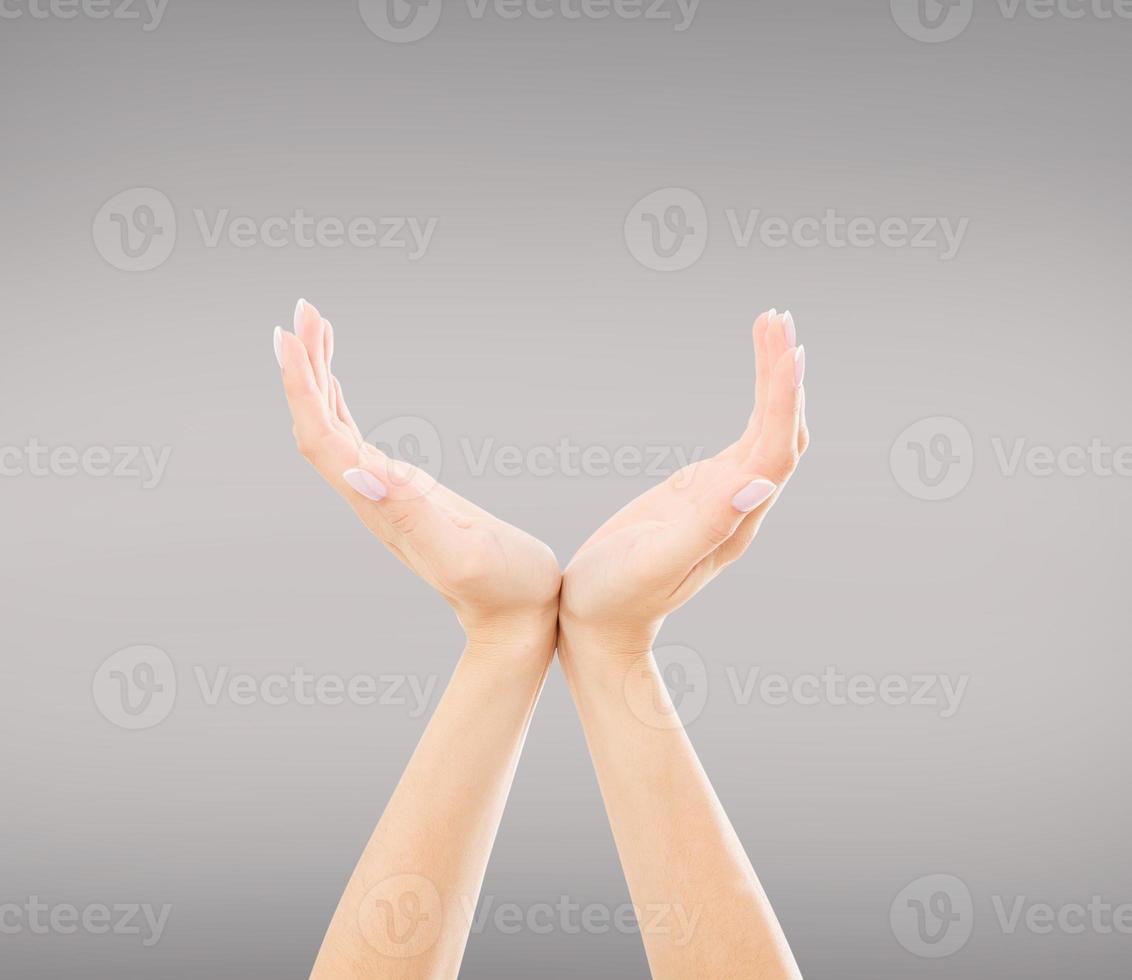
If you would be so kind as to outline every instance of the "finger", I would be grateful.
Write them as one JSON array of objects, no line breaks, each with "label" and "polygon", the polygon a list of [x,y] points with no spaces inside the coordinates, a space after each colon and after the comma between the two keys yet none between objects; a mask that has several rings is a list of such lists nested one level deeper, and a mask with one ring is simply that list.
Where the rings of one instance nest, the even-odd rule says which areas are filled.
[{"label": "finger", "polygon": [[795,345],[796,335],[792,314],[788,311],[779,317],[773,310],[768,314],[764,329],[762,349],[756,353],[761,363],[757,366],[756,402],[750,423],[742,441],[746,448],[750,448],[758,438],[764,424],[771,395],[773,370],[783,352]]},{"label": "finger", "polygon": [[276,336],[277,349],[282,362],[284,388],[293,422],[293,431],[299,451],[332,483],[345,465],[350,465],[357,455],[357,443],[351,434],[338,428],[317,385],[305,345],[293,334],[278,329]]},{"label": "finger", "polygon": [[351,414],[344,396],[340,383],[337,378],[331,375],[331,383],[335,393],[335,405],[338,419],[353,435],[359,444],[363,441],[361,432]]},{"label": "finger", "polygon": [[353,467],[343,471],[341,478],[348,488],[346,495],[362,519],[368,524],[376,522],[398,547],[408,548],[432,564],[440,565],[452,550],[453,535],[458,528],[457,519],[440,506],[432,494],[421,491],[421,481],[414,478],[422,472],[408,464],[390,459],[370,446],[370,451],[363,453]]},{"label": "finger", "polygon": [[768,330],[777,315],[777,310],[772,309],[759,317],[756,321],[754,329],[754,339],[756,363],[756,375],[755,400],[751,417],[751,425],[757,424],[758,415],[765,403],[770,379],[770,363],[767,351],[767,336]]},{"label": "finger", "polygon": [[666,564],[677,573],[677,588],[696,566],[726,543],[739,529],[746,517],[773,497],[779,489],[775,482],[761,475],[748,472],[733,477],[724,485],[714,490],[691,506],[687,514],[671,524],[668,530],[659,536],[662,540],[657,547],[671,558]]},{"label": "finger", "polygon": [[318,389],[325,401],[327,397],[328,376],[323,321],[317,309],[303,298],[297,303],[294,315],[294,332],[306,348]]},{"label": "finger", "polygon": [[804,455],[808,448],[810,443],[810,436],[806,419],[806,402],[805,389],[803,385],[800,393],[801,403],[798,442],[798,450],[799,456]]},{"label": "finger", "polygon": [[801,385],[805,364],[805,351],[802,347],[782,351],[774,367],[766,414],[759,438],[743,466],[749,471],[757,471],[782,486],[794,472],[799,458],[798,446],[801,416]]},{"label": "finger", "polygon": [[[713,569],[717,570],[734,561],[746,551],[759,532],[763,520],[779,496],[776,494],[744,519],[735,533],[720,548],[712,560]],[[793,458],[793,463],[782,462],[780,472],[784,472],[788,465],[791,473],[809,445],[809,434],[805,420],[805,388],[798,385],[799,417],[797,430],[796,453]],[[757,462],[753,465],[766,466],[769,470],[774,468],[772,464],[764,462]],[[804,349],[801,358],[804,372]]]},{"label": "finger", "polygon": [[332,366],[332,361],[334,349],[333,330],[330,322],[323,318],[321,320],[323,332],[324,354],[325,367],[327,378],[327,395],[328,405],[332,416],[337,417],[337,391],[333,383]]}]

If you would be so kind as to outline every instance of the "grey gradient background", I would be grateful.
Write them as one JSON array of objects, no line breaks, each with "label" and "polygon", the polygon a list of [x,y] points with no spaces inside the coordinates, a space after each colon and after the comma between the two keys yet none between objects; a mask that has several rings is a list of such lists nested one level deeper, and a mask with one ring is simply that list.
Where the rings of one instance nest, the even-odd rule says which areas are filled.
[{"label": "grey gradient background", "polygon": [[[367,30],[354,3],[172,0],[156,31],[122,20],[0,19],[4,149],[2,436],[3,445],[172,447],[160,486],[94,476],[0,478],[3,783],[0,902],[173,904],[167,932],[152,950],[128,936],[0,934],[0,975],[15,978],[305,977],[344,881],[427,720],[397,706],[205,706],[191,679],[194,665],[262,675],[291,669],[449,676],[461,638],[448,609],[370,539],[294,452],[269,337],[303,294],[336,323],[338,372],[363,427],[402,414],[427,419],[442,434],[446,482],[552,545],[563,561],[602,519],[653,482],[647,478],[470,474],[459,440],[719,449],[746,419],[753,385],[748,325],[761,308],[792,308],[810,359],[806,393],[815,446],[748,557],[667,623],[661,642],[693,646],[707,663],[708,703],[689,731],[772,899],[807,977],[1126,978],[1132,935],[1003,934],[990,900],[1131,902],[1128,554],[1132,539],[1127,477],[1002,475],[988,440],[1129,444],[1130,20],[1005,18],[987,3],[962,35],[942,45],[913,41],[896,26],[887,2],[703,2],[686,32],[656,21],[475,18],[448,0],[437,31],[415,44],[390,44]],[[628,898],[577,720],[556,665],[535,719],[484,887],[495,903],[624,903]],[[783,215],[944,216],[971,219],[959,256],[944,263],[933,250],[735,247],[722,214],[728,207]],[[192,209],[252,215],[435,215],[439,227],[423,260],[392,250],[204,247]],[[950,719],[927,707],[737,704],[725,668],[816,674],[831,664],[848,673],[969,676],[963,707]],[[471,938],[462,977],[645,977],[637,936],[488,929]],[[179,701],[161,726],[129,733],[95,710],[91,678],[109,654],[134,644],[156,644],[178,664]],[[707,251],[691,269],[665,275],[643,268],[627,250],[622,225],[640,197],[670,185],[696,191],[712,218]],[[115,270],[92,246],[92,218],[106,199],[132,187],[158,187],[176,206],[179,234],[169,261],[144,274]],[[975,436],[974,474],[965,491],[942,503],[915,499],[892,478],[889,451],[903,428],[928,415],[959,418]],[[951,959],[921,960],[900,946],[888,922],[893,897],[914,878],[954,873],[975,896],[974,936]]]}]

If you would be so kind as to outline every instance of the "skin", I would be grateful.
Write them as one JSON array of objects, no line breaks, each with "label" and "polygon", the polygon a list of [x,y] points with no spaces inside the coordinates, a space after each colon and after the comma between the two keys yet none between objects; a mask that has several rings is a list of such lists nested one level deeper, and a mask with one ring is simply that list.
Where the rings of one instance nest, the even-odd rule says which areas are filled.
[{"label": "skin", "polygon": [[[579,548],[564,575],[547,545],[485,512],[416,469],[365,444],[332,371],[334,330],[313,306],[300,301],[293,334],[276,329],[275,344],[299,450],[393,554],[439,592],[452,606],[466,634],[466,646],[447,689],[345,889],[311,975],[318,980],[365,978],[456,978],[482,880],[523,744],[556,644],[579,713],[638,916],[653,978],[796,978],[801,976],[757,878],[678,720],[650,650],[664,618],[745,551],[809,444],[791,320],[766,313],[755,323],[756,406],[740,439],[716,456],[686,468],[627,505]],[[343,475],[360,469],[377,483],[383,499],[371,500]],[[770,497],[751,511],[743,489],[773,483]]]},{"label": "skin", "polygon": [[[685,468],[623,508],[582,546],[565,571],[561,598],[559,655],[579,713],[634,905],[654,912],[639,918],[653,980],[684,980],[689,977],[771,980],[801,976],[772,908],[673,708],[651,652],[662,621],[745,551],[808,447],[803,388],[796,381],[793,324],[769,312],[755,322],[756,406],[740,439],[716,456]],[[757,478],[768,478],[778,489],[760,506],[745,515],[733,506],[734,495]]]},{"label": "skin", "polygon": [[[413,467],[393,461],[363,442],[332,371],[333,330],[313,306],[305,303],[296,313],[296,332],[276,334],[284,384],[299,451],[345,499],[368,529],[451,604],[466,632],[466,645],[451,681],[355,869],[329,927],[313,971],[314,980],[353,978],[456,978],[483,876],[528,727],[553,655],[560,576],[558,563],[548,546],[469,503]],[[371,502],[347,483],[342,474],[355,467],[366,471],[388,488],[387,498]]]}]

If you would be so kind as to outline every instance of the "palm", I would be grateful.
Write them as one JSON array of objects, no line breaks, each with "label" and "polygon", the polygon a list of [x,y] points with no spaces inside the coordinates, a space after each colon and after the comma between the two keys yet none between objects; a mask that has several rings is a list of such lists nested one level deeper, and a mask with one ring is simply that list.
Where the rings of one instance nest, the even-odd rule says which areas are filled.
[{"label": "palm", "polygon": [[[717,513],[720,489],[742,480],[744,474],[760,475],[772,480],[780,488],[792,471],[809,438],[800,417],[801,391],[797,387],[785,332],[769,330],[770,320],[761,318],[755,329],[758,359],[756,408],[740,438],[715,456],[685,467],[629,503],[597,530],[576,553],[565,573],[562,604],[569,616],[591,621],[620,619],[632,610],[655,621],[690,598],[723,568],[745,551],[758,529],[765,508],[742,518],[736,526],[728,512]],[[699,525],[702,529],[703,552],[688,560],[687,536],[682,529]]]},{"label": "palm", "polygon": [[[284,363],[284,380],[300,451],[325,479],[349,501],[361,520],[394,554],[445,597],[461,614],[479,611],[541,610],[557,598],[559,579],[558,562],[546,544],[472,504],[415,466],[390,458],[364,440],[348,408],[340,384],[331,372],[333,329],[309,304],[301,305],[296,317],[296,335],[278,333],[279,353]],[[385,494],[379,503],[362,495],[343,475],[363,470],[379,482]]]}]

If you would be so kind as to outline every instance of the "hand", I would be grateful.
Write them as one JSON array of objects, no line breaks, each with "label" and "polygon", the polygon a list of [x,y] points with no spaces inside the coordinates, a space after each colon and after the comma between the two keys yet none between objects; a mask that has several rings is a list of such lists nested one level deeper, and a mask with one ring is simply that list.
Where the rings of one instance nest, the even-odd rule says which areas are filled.
[{"label": "hand", "polygon": [[364,524],[402,561],[439,592],[453,606],[471,641],[511,646],[515,626],[530,623],[553,630],[556,619],[560,578],[559,566],[551,549],[535,538],[476,507],[414,466],[392,459],[365,442],[348,409],[339,382],[332,374],[333,328],[313,306],[300,299],[295,312],[294,335],[276,327],[274,341],[299,450],[329,484],[348,501]]},{"label": "hand", "polygon": [[564,573],[560,614],[561,629],[567,637],[579,633],[600,642],[583,644],[586,648],[617,646],[626,654],[639,655],[648,651],[665,616],[685,602],[728,565],[745,552],[810,442],[804,418],[804,348],[797,347],[793,316],[772,311],[759,317],[754,326],[756,357],[756,406],[743,435],[715,457],[685,467],[620,510],[579,549]]}]

